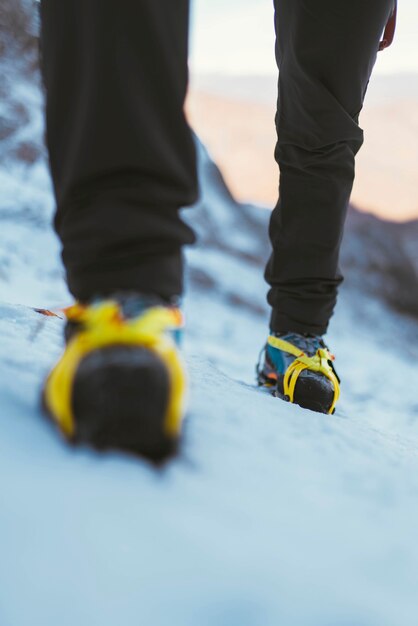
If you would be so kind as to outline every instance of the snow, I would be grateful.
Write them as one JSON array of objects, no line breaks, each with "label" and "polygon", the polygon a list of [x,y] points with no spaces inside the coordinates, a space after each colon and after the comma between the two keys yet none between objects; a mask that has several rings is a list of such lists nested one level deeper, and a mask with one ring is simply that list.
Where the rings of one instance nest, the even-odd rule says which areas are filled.
[{"label": "snow", "polygon": [[[52,307],[68,303],[57,242],[50,226],[52,199],[44,162],[22,165],[6,158],[0,170],[0,395],[0,626],[148,625],[159,626],[415,626],[417,610],[418,543],[415,538],[418,515],[418,323],[391,310],[382,301],[348,285],[343,291],[328,341],[337,358],[337,366],[343,380],[341,403],[334,417],[307,412],[271,397],[254,388],[254,364],[266,335],[268,316],[260,257],[268,252],[260,229],[268,217],[258,209],[238,206],[229,197],[205,152],[201,147],[202,202],[185,214],[200,234],[200,244],[189,252],[189,287],[185,305],[188,323],[184,349],[191,380],[191,402],[181,455],[163,470],[155,470],[145,462],[114,453],[102,455],[66,446],[39,411],[39,394],[44,377],[62,349],[63,320],[40,316],[31,306]],[[21,96],[38,120],[37,89],[22,88]],[[212,228],[204,231],[212,214]]]}]

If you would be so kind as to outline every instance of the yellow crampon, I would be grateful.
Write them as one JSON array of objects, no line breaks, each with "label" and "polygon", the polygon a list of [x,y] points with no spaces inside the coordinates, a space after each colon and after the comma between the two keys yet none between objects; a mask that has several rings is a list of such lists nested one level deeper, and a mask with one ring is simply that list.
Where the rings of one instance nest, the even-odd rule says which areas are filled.
[{"label": "yellow crampon", "polygon": [[177,309],[160,306],[150,308],[137,318],[124,319],[117,303],[113,301],[107,301],[96,306],[84,306],[77,304],[65,310],[68,321],[80,323],[80,329],[69,342],[61,358],[47,379],[44,395],[46,405],[65,436],[72,438],[75,434],[76,426],[72,408],[72,392],[75,376],[82,359],[94,350],[114,345],[139,346],[154,352],[166,366],[170,379],[171,392],[164,422],[165,431],[168,436],[175,437],[179,435],[184,411],[186,384],[185,372],[174,341],[166,331],[179,329],[182,324],[181,312]]},{"label": "yellow crampon", "polygon": [[325,376],[332,382],[334,391],[334,396],[332,404],[328,412],[332,414],[334,411],[340,395],[340,388],[339,381],[330,363],[334,358],[326,348],[319,348],[314,356],[308,356],[302,351],[291,343],[273,335],[270,335],[267,340],[268,344],[275,348],[286,352],[295,356],[295,360],[290,364],[285,373],[283,382],[284,394],[288,396],[289,400],[293,403],[296,384],[301,372],[307,369],[311,371],[322,373]]}]

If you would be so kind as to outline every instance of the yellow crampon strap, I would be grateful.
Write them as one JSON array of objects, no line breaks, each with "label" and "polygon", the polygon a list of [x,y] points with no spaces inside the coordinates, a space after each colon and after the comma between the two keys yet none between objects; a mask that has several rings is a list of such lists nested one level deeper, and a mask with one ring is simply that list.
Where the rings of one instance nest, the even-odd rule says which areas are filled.
[{"label": "yellow crampon strap", "polygon": [[286,352],[295,356],[295,360],[290,364],[285,373],[283,382],[284,392],[289,398],[290,402],[294,403],[294,396],[296,384],[301,372],[307,369],[316,372],[320,372],[332,382],[334,390],[334,398],[328,413],[333,414],[340,395],[340,387],[338,379],[330,363],[333,358],[329,351],[324,348],[319,348],[314,356],[308,356],[302,351],[291,343],[273,335],[270,335],[267,340],[268,344],[275,348]]},{"label": "yellow crampon strap", "polygon": [[45,387],[45,401],[63,433],[70,438],[75,434],[76,427],[72,409],[72,390],[76,373],[82,359],[94,350],[114,345],[141,346],[156,353],[166,366],[171,382],[171,392],[164,423],[166,435],[173,436],[179,435],[184,411],[184,399],[186,388],[185,372],[174,341],[166,331],[179,329],[182,321],[179,309],[164,307],[153,307],[148,309],[138,318],[124,319],[116,302],[108,301],[96,306],[84,307],[77,304],[65,311],[68,320],[82,323],[81,328],[69,342],[60,360],[50,374]]}]

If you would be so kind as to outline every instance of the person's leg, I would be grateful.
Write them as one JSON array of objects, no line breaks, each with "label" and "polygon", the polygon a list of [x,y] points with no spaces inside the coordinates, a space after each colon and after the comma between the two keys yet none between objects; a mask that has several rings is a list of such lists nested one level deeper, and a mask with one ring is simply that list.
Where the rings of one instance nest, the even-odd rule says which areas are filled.
[{"label": "person's leg", "polygon": [[324,334],[335,305],[338,286],[342,280],[338,267],[339,252],[346,212],[354,177],[354,158],[363,141],[363,133],[358,124],[358,119],[384,27],[393,8],[393,0],[354,0],[339,2],[332,0],[275,0],[276,54],[279,71],[279,89],[277,118],[278,141],[275,154],[281,172],[279,201],[271,217],[270,230],[273,252],[266,269],[266,278],[271,287],[268,298],[272,308],[271,331]]},{"label": "person's leg", "polygon": [[194,202],[197,191],[194,143],[184,116],[183,106],[187,85],[187,53],[189,0],[123,0],[117,4],[111,0],[41,0],[42,29],[41,44],[43,76],[46,90],[47,140],[57,205],[55,225],[63,245],[63,256],[70,290],[77,299],[85,300],[123,290],[155,294],[167,299],[182,292],[182,245],[194,241],[193,232],[179,219],[178,208]]},{"label": "person's leg", "polygon": [[197,186],[194,141],[183,112],[187,83],[188,0],[50,0],[42,0],[42,68],[46,88],[47,140],[57,205],[55,225],[63,244],[63,255],[70,291],[81,302],[67,310],[66,348],[44,384],[43,403],[46,412],[67,439],[99,448],[119,448],[160,462],[174,451],[179,440],[184,412],[185,378],[175,339],[180,331],[181,315],[170,301],[182,291],[182,245],[194,241],[193,231],[180,220],[179,208],[195,201]]}]

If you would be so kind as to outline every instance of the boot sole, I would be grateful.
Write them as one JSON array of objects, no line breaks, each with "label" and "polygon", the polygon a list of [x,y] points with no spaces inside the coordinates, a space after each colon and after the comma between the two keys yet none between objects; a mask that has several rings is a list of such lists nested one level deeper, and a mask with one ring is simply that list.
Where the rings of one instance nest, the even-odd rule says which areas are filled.
[{"label": "boot sole", "polygon": [[165,420],[171,392],[170,376],[165,365],[155,353],[142,347],[114,345],[93,351],[82,360],[77,370],[73,385],[72,396],[72,411],[75,423],[75,434],[72,441],[76,444],[86,444],[98,450],[116,449],[144,457],[156,463],[160,463],[175,453],[178,446],[178,438],[169,437],[165,432]]},{"label": "boot sole", "polygon": [[[293,403],[305,409],[311,410],[319,413],[328,414],[333,402],[334,396],[327,379],[326,382],[312,377],[308,374],[299,378],[296,384]],[[277,384],[273,386],[268,386],[268,378],[265,382],[261,375],[257,383],[270,391],[271,395],[290,403],[289,397],[284,393],[283,384],[284,377],[279,375]]]}]

